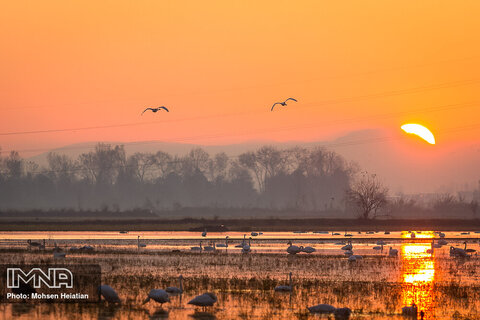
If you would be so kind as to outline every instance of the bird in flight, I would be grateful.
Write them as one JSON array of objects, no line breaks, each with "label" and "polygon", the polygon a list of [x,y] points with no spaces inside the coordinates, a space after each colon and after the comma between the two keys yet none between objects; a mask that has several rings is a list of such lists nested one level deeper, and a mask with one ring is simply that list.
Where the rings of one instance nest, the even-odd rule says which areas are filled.
[{"label": "bird in flight", "polygon": [[154,113],[155,113],[160,110],[162,109],[168,112],[170,111],[165,107],[163,106],[155,108],[146,108],[142,113],[142,114],[148,110],[150,110]]},{"label": "bird in flight", "polygon": [[287,105],[287,101],[290,100],[297,102],[297,100],[293,98],[289,98],[287,99],[283,102],[278,102],[274,103],[271,109],[272,112],[273,110],[275,106],[275,105],[279,104],[280,105],[285,106]]}]

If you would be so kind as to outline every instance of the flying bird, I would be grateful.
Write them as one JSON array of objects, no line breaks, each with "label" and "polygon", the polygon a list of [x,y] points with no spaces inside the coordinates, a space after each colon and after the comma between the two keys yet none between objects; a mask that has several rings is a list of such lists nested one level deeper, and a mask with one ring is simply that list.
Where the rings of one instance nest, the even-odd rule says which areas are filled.
[{"label": "flying bird", "polygon": [[154,113],[155,113],[160,110],[162,109],[168,112],[170,111],[165,107],[163,106],[155,108],[146,108],[142,113],[142,114],[148,110],[150,110]]},{"label": "flying bird", "polygon": [[279,104],[280,105],[285,106],[287,105],[287,101],[290,100],[297,102],[297,100],[293,98],[289,98],[287,99],[283,102],[278,102],[274,103],[271,109],[272,112],[273,110],[275,106],[275,105]]}]

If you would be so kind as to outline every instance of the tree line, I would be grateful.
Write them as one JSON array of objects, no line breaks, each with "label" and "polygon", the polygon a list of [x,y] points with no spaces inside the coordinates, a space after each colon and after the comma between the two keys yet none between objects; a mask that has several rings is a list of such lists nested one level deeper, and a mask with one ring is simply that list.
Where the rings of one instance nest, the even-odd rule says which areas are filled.
[{"label": "tree line", "polygon": [[0,209],[55,209],[96,210],[100,209],[118,211],[140,208],[158,211],[189,207],[244,208],[264,208],[278,210],[321,211],[328,210],[343,210],[345,193],[357,168],[336,153],[321,147],[309,149],[299,147],[284,149],[266,146],[233,157],[223,153],[211,155],[201,148],[195,148],[183,156],[173,155],[163,151],[127,154],[123,146],[98,143],[92,151],[83,153],[75,159],[63,154],[53,153],[47,154],[47,164],[43,166],[20,157],[18,152],[13,151],[6,155],[0,155]]},{"label": "tree line", "polygon": [[389,190],[376,175],[360,170],[357,164],[351,163],[333,151],[320,147],[310,149],[299,147],[280,149],[269,145],[232,157],[223,152],[211,155],[201,148],[195,148],[183,156],[173,155],[163,151],[127,154],[123,146],[98,143],[92,151],[83,153],[74,159],[64,154],[48,153],[46,165],[42,166],[34,162],[21,158],[18,152],[13,151],[6,155],[0,154],[0,210],[61,210],[92,211],[99,210],[109,212],[129,211],[158,213],[188,208],[217,209],[243,209],[247,210],[264,209],[272,211],[311,212],[328,212],[329,216],[346,217],[355,216],[364,219],[381,218],[444,218],[453,217],[476,218],[479,210],[480,190],[474,192],[474,199],[466,201],[465,197],[442,194],[426,206],[409,197],[389,195]]}]

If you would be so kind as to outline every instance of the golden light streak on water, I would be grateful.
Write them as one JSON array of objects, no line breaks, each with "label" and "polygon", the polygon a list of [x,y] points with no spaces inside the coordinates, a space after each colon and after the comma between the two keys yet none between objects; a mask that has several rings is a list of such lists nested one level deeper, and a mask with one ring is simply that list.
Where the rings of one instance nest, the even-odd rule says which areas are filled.
[{"label": "golden light streak on water", "polygon": [[[425,311],[425,319],[434,319],[434,306],[432,294],[433,294],[433,285],[435,281],[435,265],[434,254],[430,253],[431,247],[431,243],[402,243],[401,248],[402,274],[401,273],[402,291],[402,300],[404,306],[411,306],[414,302],[418,308],[418,312]],[[422,238],[434,238],[434,232],[423,232],[416,235],[415,239]],[[406,238],[410,237],[410,233],[403,233],[402,237]]]}]

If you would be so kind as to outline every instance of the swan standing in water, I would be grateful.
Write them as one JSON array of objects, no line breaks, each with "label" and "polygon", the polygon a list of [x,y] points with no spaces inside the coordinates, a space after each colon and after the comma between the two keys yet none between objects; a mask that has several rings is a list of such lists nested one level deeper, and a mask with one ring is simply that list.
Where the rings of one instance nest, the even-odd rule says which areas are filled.
[{"label": "swan standing in water", "polygon": [[278,286],[274,288],[274,291],[279,292],[288,292],[292,291],[293,287],[292,276],[292,272],[290,272],[289,275],[289,285],[284,285]]},{"label": "swan standing in water", "polygon": [[215,251],[215,243],[213,240],[212,245],[206,246],[203,248],[203,251],[211,252]]},{"label": "swan standing in water", "polygon": [[251,252],[251,236],[249,239],[249,243],[244,245],[242,249],[243,254],[244,253],[248,253]]},{"label": "swan standing in water", "polygon": [[45,249],[45,244],[46,242],[44,238],[42,245],[40,242],[30,241],[32,240],[27,240],[27,241],[29,248],[36,247],[39,249]]},{"label": "swan standing in water", "polygon": [[191,251],[202,251],[202,241],[201,243],[200,241],[199,246],[195,247],[191,247]]},{"label": "swan standing in water", "polygon": [[467,253],[474,253],[477,251],[474,249],[467,249],[467,243],[465,240],[464,245],[464,251]]},{"label": "swan standing in water", "polygon": [[389,255],[390,257],[394,257],[398,256],[398,250],[396,249],[391,248],[393,247],[389,247]]},{"label": "swan standing in water", "polygon": [[161,304],[170,302],[169,296],[167,292],[165,290],[159,289],[152,289],[149,293],[147,297],[143,302],[143,304],[145,304],[151,300],[153,300],[156,302]]},{"label": "swan standing in water", "polygon": [[351,240],[349,240],[347,245],[344,246],[340,249],[345,250],[350,250],[350,252],[353,248],[353,246]]},{"label": "swan standing in water", "polygon": [[319,304],[314,306],[306,308],[312,313],[330,314],[335,312],[336,308],[331,305],[327,304]]},{"label": "swan standing in water", "polygon": [[179,294],[183,293],[183,285],[182,283],[183,277],[181,274],[178,278],[179,282],[179,287],[168,287],[164,290],[167,292],[171,294]]},{"label": "swan standing in water", "polygon": [[433,238],[430,245],[430,249],[427,249],[426,253],[429,254],[433,255],[434,251],[434,249],[438,247],[438,246],[435,245],[435,241]]},{"label": "swan standing in water", "polygon": [[464,258],[468,257],[468,256],[465,250],[460,248],[456,248],[452,246],[450,248],[450,256],[456,257],[459,258]]},{"label": "swan standing in water", "polygon": [[191,304],[197,306],[203,307],[204,309],[204,311],[207,306],[213,306],[216,301],[217,303],[217,298],[215,294],[206,292],[208,293],[205,293],[196,297],[188,302],[188,304]]},{"label": "swan standing in water", "polygon": [[287,253],[294,255],[298,253],[302,252],[303,248],[303,246],[298,247],[298,246],[293,245],[292,241],[289,241],[287,244],[290,246],[286,249]]},{"label": "swan standing in water", "polygon": [[225,240],[225,244],[223,244],[221,243],[216,245],[216,247],[228,248],[228,242],[229,236],[226,236]]},{"label": "swan standing in water", "polygon": [[146,244],[140,242],[140,236],[137,236],[137,247],[138,249],[146,247]]},{"label": "swan standing in water", "polygon": [[379,245],[381,246],[377,246],[373,247],[373,251],[374,250],[378,251],[383,252],[383,245]]},{"label": "swan standing in water", "polygon": [[108,285],[100,285],[97,290],[99,295],[99,301],[101,295],[104,299],[106,301],[110,303],[119,303],[121,302],[118,295],[114,289]]},{"label": "swan standing in water", "polygon": [[304,252],[310,254],[316,251],[316,249],[310,246],[306,246],[308,247],[304,247],[302,250],[302,252]]},{"label": "swan standing in water", "polygon": [[245,246],[246,242],[246,234],[244,234],[244,237],[241,244],[235,245],[236,248],[243,248]]}]

